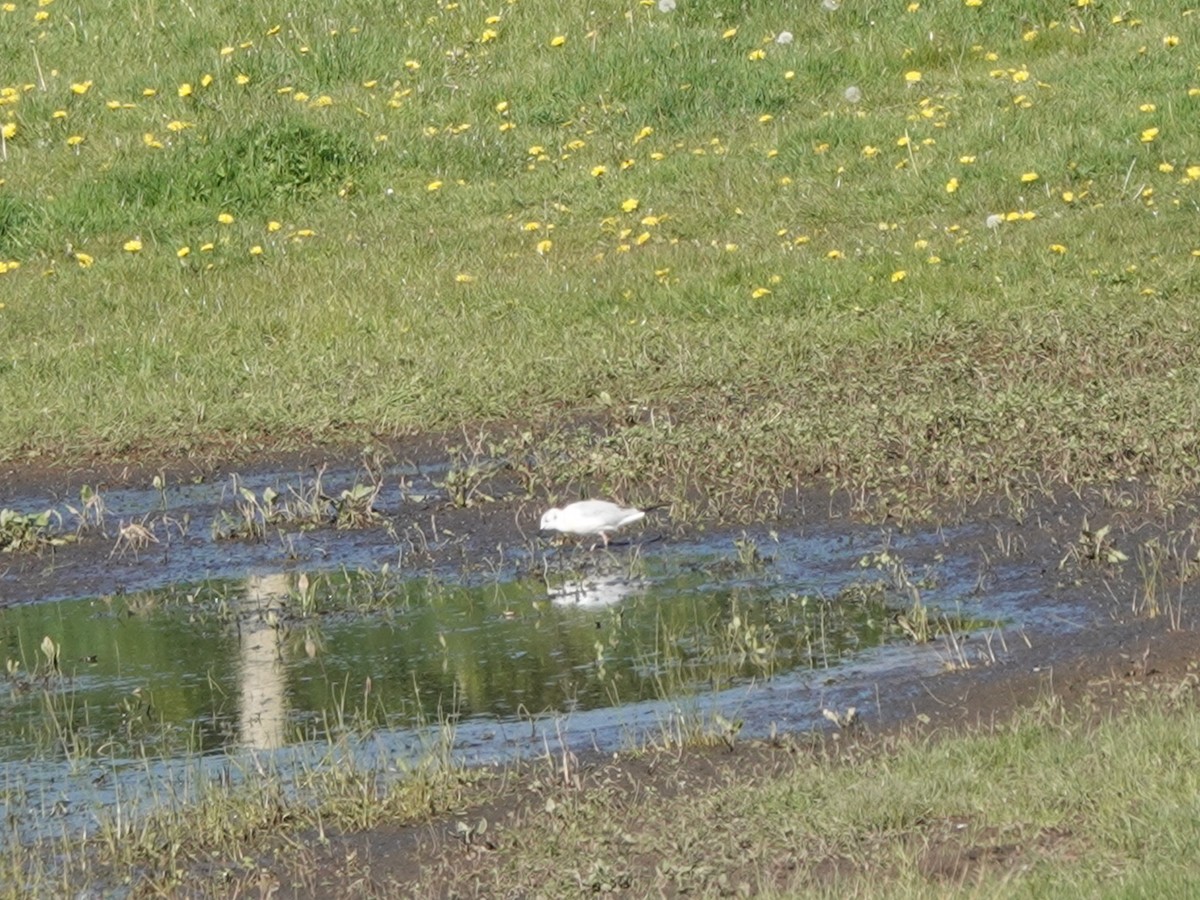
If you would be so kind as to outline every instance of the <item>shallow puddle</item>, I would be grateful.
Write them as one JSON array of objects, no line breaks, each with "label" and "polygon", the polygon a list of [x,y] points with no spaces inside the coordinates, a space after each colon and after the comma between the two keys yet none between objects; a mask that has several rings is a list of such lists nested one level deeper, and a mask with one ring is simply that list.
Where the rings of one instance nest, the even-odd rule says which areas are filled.
[{"label": "shallow puddle", "polygon": [[[455,758],[477,764],[569,748],[608,751],[706,729],[756,735],[826,726],[827,713],[876,705],[879,680],[993,662],[1023,631],[1071,628],[1078,612],[1038,594],[1041,582],[1014,566],[980,562],[984,530],[896,535],[876,530],[779,535],[763,530],[682,541],[645,531],[606,551],[519,544],[456,576],[445,569],[405,569],[394,531],[339,532],[329,529],[255,542],[214,539],[223,495],[208,486],[169,494],[165,517],[191,522],[164,549],[157,545],[136,559],[115,557],[93,574],[104,591],[75,597],[59,584],[45,599],[0,609],[0,647],[9,671],[0,724],[0,774],[5,812],[21,838],[95,824],[98,816],[143,809],[202,790],[206,782],[267,768],[280,772],[325,764],[331,751],[396,774],[444,740]],[[111,495],[109,515],[128,518],[148,501],[146,491]],[[912,607],[918,598],[929,617],[933,638],[924,642]]]}]

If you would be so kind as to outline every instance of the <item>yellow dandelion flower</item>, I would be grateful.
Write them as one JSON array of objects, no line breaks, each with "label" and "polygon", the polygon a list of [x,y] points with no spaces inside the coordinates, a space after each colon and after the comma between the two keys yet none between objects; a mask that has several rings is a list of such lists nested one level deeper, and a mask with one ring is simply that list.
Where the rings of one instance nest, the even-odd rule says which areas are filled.
[{"label": "yellow dandelion flower", "polygon": [[194,127],[193,123],[188,123],[178,120],[173,120],[167,124],[166,128],[173,133],[178,133],[188,128]]},{"label": "yellow dandelion flower", "polygon": [[152,132],[147,132],[143,134],[143,143],[146,147],[154,149],[162,149],[164,145],[156,137]]},{"label": "yellow dandelion flower", "polygon": [[751,294],[752,299],[759,299],[772,293],[770,289],[761,286],[754,289]]},{"label": "yellow dandelion flower", "polygon": [[82,95],[87,93],[93,85],[92,80],[82,82],[72,83],[70,87],[71,92],[77,95]]},{"label": "yellow dandelion flower", "polygon": [[545,255],[549,253],[553,247],[553,242],[549,239],[543,239],[536,244],[536,252],[540,255]]},{"label": "yellow dandelion flower", "polygon": [[459,273],[455,275],[456,283],[463,284],[467,284],[475,282],[477,277],[466,273]]},{"label": "yellow dandelion flower", "polygon": [[1048,249],[1051,252],[1058,255],[1063,255],[1067,252],[1067,248],[1064,245],[1055,243],[1050,245]]},{"label": "yellow dandelion flower", "polygon": [[890,283],[897,283],[903,281],[907,276],[906,270],[897,270],[890,275]]},{"label": "yellow dandelion flower", "polygon": [[1156,111],[1157,107],[1155,103],[1144,103],[1139,106],[1139,111],[1147,113]]},{"label": "yellow dandelion flower", "polygon": [[262,245],[253,245],[249,250],[249,255],[255,256],[262,255],[264,251]]},{"label": "yellow dandelion flower", "polygon": [[1021,182],[1027,184],[1035,182],[1039,180],[1039,176],[1037,172],[1031,171],[1022,174],[1020,178]]},{"label": "yellow dandelion flower", "polygon": [[189,83],[183,83],[178,87],[177,92],[178,96],[182,98],[190,97],[193,93],[193,86]]},{"label": "yellow dandelion flower", "polygon": [[955,193],[959,187],[959,180],[955,177],[951,177],[945,185],[945,189],[947,193]]},{"label": "yellow dandelion flower", "polygon": [[965,155],[959,157],[959,163],[965,165],[970,165],[976,163],[976,156],[972,155]]},{"label": "yellow dandelion flower", "polygon": [[140,252],[143,248],[142,240],[137,239],[130,239],[123,244],[123,250],[130,253],[135,253]]},{"label": "yellow dandelion flower", "polygon": [[628,212],[635,211],[639,205],[639,201],[635,198],[629,198],[622,202],[621,207],[623,211]]},{"label": "yellow dandelion flower", "polygon": [[727,40],[735,37],[738,32],[738,28],[734,27],[728,29],[722,34],[722,38]]},{"label": "yellow dandelion flower", "polygon": [[235,76],[235,81],[237,85],[242,86],[248,84],[251,80],[249,76],[243,73],[240,73]]},{"label": "yellow dandelion flower", "polygon": [[235,52],[235,48],[231,46],[224,46],[219,50],[221,57],[226,57],[231,55]]},{"label": "yellow dandelion flower", "polygon": [[202,77],[200,81],[200,86],[206,88],[210,86],[214,80],[211,74],[206,73]]},{"label": "yellow dandelion flower", "polygon": [[94,258],[89,254],[78,251],[74,253],[74,257],[79,266],[84,269],[89,268],[94,264]]},{"label": "yellow dandelion flower", "polygon": [[282,228],[282,224],[276,220],[270,220],[267,224],[267,229],[268,233],[273,233],[278,231]]},{"label": "yellow dandelion flower", "polygon": [[750,52],[747,57],[749,61],[759,61],[766,58],[766,53],[761,47]]},{"label": "yellow dandelion flower", "polygon": [[880,151],[879,148],[871,145],[867,145],[862,148],[861,153],[864,158],[873,158],[878,155]]},{"label": "yellow dandelion flower", "polygon": [[606,174],[607,170],[605,166],[601,165],[597,165],[591,169],[590,174],[594,177],[600,177]]},{"label": "yellow dandelion flower", "polygon": [[536,221],[530,221],[525,223],[522,227],[523,230],[527,232],[531,232],[539,230],[541,228],[541,224]]},{"label": "yellow dandelion flower", "polygon": [[556,48],[561,47],[566,43],[566,37],[563,35],[556,35],[549,41],[549,46]]},{"label": "yellow dandelion flower", "polygon": [[1169,49],[1178,46],[1180,39],[1177,35],[1171,34],[1163,37],[1162,42],[1164,46]]},{"label": "yellow dandelion flower", "polygon": [[11,121],[3,124],[0,128],[0,135],[6,140],[10,140],[14,138],[18,131],[17,123]]},{"label": "yellow dandelion flower", "polygon": [[189,246],[185,245],[178,248],[176,252],[176,256],[181,260],[185,258],[190,255],[191,251]]},{"label": "yellow dandelion flower", "polygon": [[832,249],[826,253],[826,258],[832,260],[839,260],[845,257],[840,250]]},{"label": "yellow dandelion flower", "polygon": [[444,183],[440,180],[433,180],[426,185],[426,190],[429,192],[435,192],[441,189]]},{"label": "yellow dandelion flower", "polygon": [[904,76],[906,83],[911,84],[916,84],[922,82],[922,72],[915,70],[911,70],[906,72]]},{"label": "yellow dandelion flower", "polygon": [[1174,172],[1175,166],[1169,162],[1163,161],[1158,166],[1158,171],[1159,171],[1165,174],[1169,174]]},{"label": "yellow dandelion flower", "polygon": [[233,215],[227,212],[222,212],[217,217],[218,222],[225,225],[232,224],[235,220]]},{"label": "yellow dandelion flower", "polygon": [[76,134],[68,136],[66,140],[66,144],[71,147],[76,147],[83,143],[85,139],[82,135]]},{"label": "yellow dandelion flower", "polygon": [[1145,129],[1141,132],[1140,139],[1141,143],[1149,143],[1155,141],[1159,134],[1159,128],[1155,127]]},{"label": "yellow dandelion flower", "polygon": [[636,145],[646,138],[653,134],[654,129],[650,126],[644,126],[634,137],[632,143]]},{"label": "yellow dandelion flower", "polygon": [[765,124],[773,121],[774,117],[772,114],[761,114],[758,119],[758,123]]},{"label": "yellow dandelion flower", "polygon": [[199,248],[201,252],[212,252],[215,246],[213,242],[207,242],[203,244]]},{"label": "yellow dandelion flower", "polygon": [[1073,191],[1068,190],[1062,192],[1061,197],[1062,201],[1069,204],[1075,202],[1076,196]]}]

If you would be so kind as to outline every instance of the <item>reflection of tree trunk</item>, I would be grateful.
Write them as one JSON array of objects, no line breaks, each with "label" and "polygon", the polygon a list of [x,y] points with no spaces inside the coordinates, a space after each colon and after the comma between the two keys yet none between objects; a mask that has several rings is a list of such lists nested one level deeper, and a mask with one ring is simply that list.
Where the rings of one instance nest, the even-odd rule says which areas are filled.
[{"label": "reflection of tree trunk", "polygon": [[250,576],[247,581],[245,608],[240,633],[241,692],[240,729],[242,743],[248,747],[268,750],[283,746],[285,717],[285,674],[281,657],[282,634],[273,624],[272,611],[280,609],[289,589],[287,575],[283,573]]}]

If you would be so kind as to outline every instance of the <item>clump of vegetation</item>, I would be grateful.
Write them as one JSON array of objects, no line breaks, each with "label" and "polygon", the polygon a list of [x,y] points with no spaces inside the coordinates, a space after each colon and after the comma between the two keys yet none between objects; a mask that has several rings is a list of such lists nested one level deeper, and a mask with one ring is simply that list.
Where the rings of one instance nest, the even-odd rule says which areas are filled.
[{"label": "clump of vegetation", "polygon": [[53,510],[47,510],[40,513],[24,513],[14,509],[4,508],[0,510],[0,552],[24,552],[37,551],[50,547],[59,546],[72,540],[73,536],[60,533],[61,519]]}]

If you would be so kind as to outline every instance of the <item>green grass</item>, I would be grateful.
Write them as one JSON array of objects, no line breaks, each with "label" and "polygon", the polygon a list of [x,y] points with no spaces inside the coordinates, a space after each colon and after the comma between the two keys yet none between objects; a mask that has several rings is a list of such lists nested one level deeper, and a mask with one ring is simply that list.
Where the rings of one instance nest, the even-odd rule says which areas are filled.
[{"label": "green grass", "polygon": [[[1120,17],[1108,5],[923,3],[915,12],[850,3],[831,13],[804,3],[681,2],[673,14],[642,3],[602,0],[583,8],[540,0],[487,4],[466,1],[291,11],[276,3],[180,10],[149,4],[17,6],[0,14],[0,53],[10,61],[0,120],[8,128],[0,184],[0,391],[0,458],[102,456],[340,442],[516,419],[534,424],[549,476],[594,478],[616,488],[654,478],[677,497],[702,486],[723,513],[768,490],[818,474],[916,513],[935,495],[969,496],[1038,477],[1075,484],[1139,476],[1169,494],[1196,486],[1200,450],[1191,431],[1200,397],[1193,303],[1200,276],[1193,225],[1200,188],[1200,139],[1189,125],[1200,108],[1194,17],[1168,2],[1144,2]],[[604,414],[608,437],[562,456],[558,424]],[[989,229],[989,215],[1033,213]]]},{"label": "green grass", "polygon": [[795,769],[783,775],[763,775],[746,756],[726,785],[705,791],[685,769],[677,777],[690,786],[680,793],[632,792],[621,778],[600,785],[588,794],[559,797],[554,812],[528,815],[501,838],[501,853],[466,868],[458,857],[429,862],[423,883],[455,890],[564,893],[624,888],[632,895],[933,897],[942,896],[1166,896],[1194,892],[1200,847],[1193,825],[1197,811],[1197,713],[1190,681],[1171,696],[1141,697],[1120,716],[1063,710],[1054,699],[1020,714],[1012,723],[961,735],[881,741],[799,759]]}]

